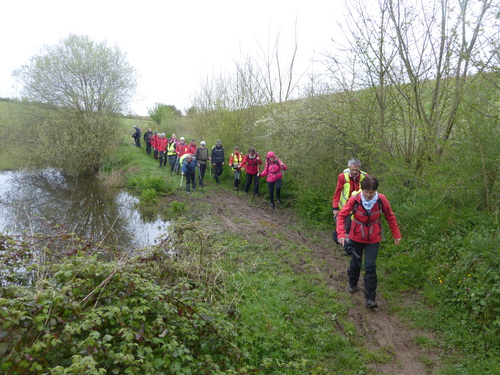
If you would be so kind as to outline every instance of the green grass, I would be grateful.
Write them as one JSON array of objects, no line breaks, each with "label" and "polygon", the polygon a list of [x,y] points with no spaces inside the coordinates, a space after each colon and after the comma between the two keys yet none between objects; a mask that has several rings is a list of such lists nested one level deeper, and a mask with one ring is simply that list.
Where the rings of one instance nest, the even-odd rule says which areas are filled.
[{"label": "green grass", "polygon": [[345,304],[341,303],[338,295],[326,285],[323,278],[315,272],[296,272],[293,267],[299,255],[306,269],[315,261],[310,250],[306,248],[291,249],[286,246],[279,249],[270,249],[271,243],[253,244],[239,238],[230,236],[217,239],[218,246],[226,251],[222,266],[228,274],[225,285],[237,309],[241,322],[242,331],[238,342],[246,351],[246,355],[252,365],[259,366],[267,362],[271,366],[262,373],[269,374],[297,374],[289,366],[297,366],[303,369],[308,368],[312,373],[329,374],[335,369],[338,373],[349,374],[362,373],[366,368],[362,359],[360,349],[356,344],[355,329],[343,321],[347,312]]}]

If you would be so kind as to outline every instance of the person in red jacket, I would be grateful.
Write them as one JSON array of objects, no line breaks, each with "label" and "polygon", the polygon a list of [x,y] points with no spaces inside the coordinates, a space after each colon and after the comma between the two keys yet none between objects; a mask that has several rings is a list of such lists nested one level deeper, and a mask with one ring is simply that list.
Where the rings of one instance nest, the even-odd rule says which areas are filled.
[{"label": "person in red jacket", "polygon": [[260,166],[262,162],[259,155],[256,152],[255,148],[250,148],[247,155],[245,155],[241,163],[240,167],[246,171],[246,181],[244,190],[247,194],[253,179],[254,183],[254,195],[259,196],[259,192],[258,177],[257,175],[260,170]]},{"label": "person in red jacket", "polygon": [[159,138],[158,132],[156,131],[155,131],[151,140],[151,145],[153,148],[153,154],[155,159],[158,159],[158,151],[157,142]]},{"label": "person in red jacket", "polygon": [[351,294],[358,290],[358,283],[361,270],[363,250],[365,254],[365,269],[364,280],[366,304],[369,309],[377,307],[376,298],[377,281],[376,264],[382,233],[381,217],[383,213],[390,227],[394,240],[395,245],[399,245],[401,236],[395,214],[392,210],[389,202],[385,196],[377,192],[378,186],[378,181],[375,177],[367,175],[361,183],[361,192],[351,196],[338,214],[337,221],[337,232],[340,245],[344,246],[347,240],[344,222],[347,216],[353,215],[349,236],[352,252],[350,264],[348,271],[349,284],[348,289]]},{"label": "person in red jacket", "polygon": [[270,196],[270,205],[273,210],[275,208],[274,197],[274,190],[276,190],[276,195],[278,203],[281,203],[281,197],[280,197],[282,182],[283,175],[283,171],[287,169],[287,166],[279,159],[278,159],[273,151],[269,151],[267,154],[265,167],[263,171],[258,173],[258,176],[267,176],[267,180],[268,188]]},{"label": "person in red jacket", "polygon": [[[179,173],[181,165],[180,164],[181,157],[188,153],[188,146],[185,142],[185,138],[181,137],[179,142],[176,146],[177,159],[176,166],[175,170],[177,174]],[[175,134],[172,135],[175,136]]]},{"label": "person in red jacket", "polygon": [[191,142],[187,147],[187,153],[192,154],[190,155],[195,155],[197,148],[196,140],[194,139],[193,138]]},{"label": "person in red jacket", "polygon": [[167,145],[167,139],[165,135],[165,133],[161,133],[159,138],[156,143],[159,154],[159,167],[165,166],[167,161],[166,153]]}]

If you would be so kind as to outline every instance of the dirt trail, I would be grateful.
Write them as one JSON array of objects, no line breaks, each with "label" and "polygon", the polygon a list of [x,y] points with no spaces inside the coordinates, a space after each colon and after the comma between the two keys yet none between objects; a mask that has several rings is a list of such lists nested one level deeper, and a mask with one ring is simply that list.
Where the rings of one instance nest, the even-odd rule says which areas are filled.
[{"label": "dirt trail", "polygon": [[[251,193],[248,197],[242,192],[234,192],[217,190],[204,193],[203,201],[208,201],[212,207],[213,212],[225,222],[225,230],[232,228],[250,241],[255,241],[256,236],[265,236],[269,239],[268,234],[270,227],[289,243],[294,242],[302,244],[312,250],[315,257],[323,260],[323,270],[318,267],[317,272],[323,276],[330,287],[340,292],[349,307],[349,319],[357,328],[357,333],[363,336],[367,349],[378,352],[387,353],[392,360],[375,363],[370,366],[374,373],[387,374],[410,375],[432,373],[439,367],[438,355],[432,351],[416,346],[415,336],[425,336],[432,337],[431,333],[408,328],[397,315],[392,314],[387,302],[379,295],[377,299],[379,308],[370,310],[365,307],[362,279],[360,281],[360,291],[352,295],[346,291],[347,279],[346,271],[348,264],[348,258],[344,256],[340,248],[335,245],[331,238],[331,233],[324,233],[319,241],[313,241],[302,233],[292,229],[296,220],[290,209],[279,207],[272,211],[267,202],[261,198],[255,198],[252,203]],[[241,230],[241,223],[234,220],[236,218],[243,218],[245,231]],[[273,236],[278,246],[284,241]],[[296,265],[296,271],[300,272],[300,265]],[[190,200],[197,199],[192,195]]]}]

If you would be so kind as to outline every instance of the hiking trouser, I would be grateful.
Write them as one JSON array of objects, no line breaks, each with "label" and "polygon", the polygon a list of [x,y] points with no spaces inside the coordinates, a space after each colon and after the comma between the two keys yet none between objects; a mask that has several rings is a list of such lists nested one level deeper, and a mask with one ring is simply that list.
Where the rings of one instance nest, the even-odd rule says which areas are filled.
[{"label": "hiking trouser", "polygon": [[175,164],[177,156],[177,155],[173,154],[175,155],[169,155],[167,156],[169,165],[171,166],[171,171],[174,171]]},{"label": "hiking trouser", "polygon": [[362,243],[350,240],[354,250],[351,258],[350,265],[347,272],[349,280],[349,284],[353,286],[357,285],[360,275],[362,263],[363,250],[365,257],[364,264],[365,272],[364,277],[365,295],[366,299],[374,300],[376,297],[377,281],[376,264],[376,260],[381,242],[373,243]]},{"label": "hiking trouser", "polygon": [[279,179],[274,182],[267,182],[268,186],[269,193],[270,197],[270,202],[273,203],[274,203],[274,192],[276,189],[276,196],[278,200],[280,199],[280,195],[282,182],[282,179]]},{"label": "hiking trouser", "polygon": [[166,164],[166,156],[164,151],[159,151],[159,164],[161,168],[162,164],[164,167]]},{"label": "hiking trouser", "polygon": [[155,147],[153,154],[154,154],[154,158],[157,159],[158,159],[158,151]]},{"label": "hiking trouser", "polygon": [[199,172],[199,180],[200,186],[203,186],[203,181],[205,174],[207,166],[207,164],[201,164],[201,162],[200,161]]},{"label": "hiking trouser", "polygon": [[241,170],[234,170],[234,186],[236,189],[240,187],[239,186],[241,175]]},{"label": "hiking trouser", "polygon": [[214,178],[216,181],[220,178],[219,177],[223,172],[223,167],[222,163],[215,163],[214,170]]},{"label": "hiking trouser", "polygon": [[192,185],[193,190],[196,189],[196,180],[195,173],[194,171],[191,173],[185,173],[186,179],[186,191],[189,192],[190,192],[190,185]]},{"label": "hiking trouser", "polygon": [[246,181],[244,191],[248,193],[253,179],[254,183],[254,188],[253,192],[254,194],[258,194],[258,182],[259,176],[258,178],[257,174],[251,174],[247,173],[246,176]]},{"label": "hiking trouser", "polygon": [[151,153],[151,151],[152,147],[150,142],[148,141],[146,141],[146,152],[149,156]]}]

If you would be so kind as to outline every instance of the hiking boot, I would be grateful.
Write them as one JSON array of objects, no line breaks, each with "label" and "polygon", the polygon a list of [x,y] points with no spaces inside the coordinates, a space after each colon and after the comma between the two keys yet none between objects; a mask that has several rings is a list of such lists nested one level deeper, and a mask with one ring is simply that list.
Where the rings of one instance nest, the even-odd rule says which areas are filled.
[{"label": "hiking boot", "polygon": [[238,191],[238,187],[234,187],[234,190],[237,191]]},{"label": "hiking boot", "polygon": [[277,201],[280,205],[282,202],[282,200],[281,199],[277,199]]},{"label": "hiking boot", "polygon": [[371,299],[367,299],[366,302],[366,304],[367,308],[371,309],[379,307],[378,306],[378,305],[376,301]]},{"label": "hiking boot", "polygon": [[352,286],[354,285],[349,285],[348,288],[349,293],[353,294],[354,293],[358,290],[358,286],[356,285]]},{"label": "hiking boot", "polygon": [[275,209],[275,205],[272,201],[270,204],[270,207],[273,209]]}]

